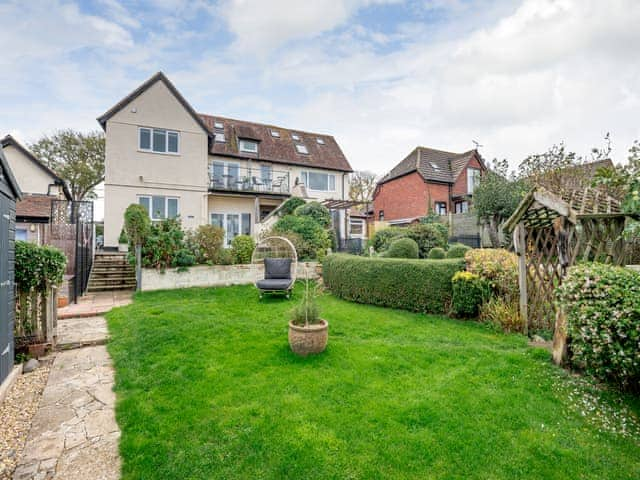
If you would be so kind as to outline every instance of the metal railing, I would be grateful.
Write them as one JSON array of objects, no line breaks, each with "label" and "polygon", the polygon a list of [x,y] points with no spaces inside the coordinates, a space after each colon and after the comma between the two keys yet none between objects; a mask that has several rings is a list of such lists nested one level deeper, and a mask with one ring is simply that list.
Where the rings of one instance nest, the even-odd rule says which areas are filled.
[{"label": "metal railing", "polygon": [[289,172],[269,169],[265,169],[261,167],[243,167],[227,165],[223,166],[221,165],[211,164],[209,167],[209,190],[215,190],[285,194],[290,194],[290,177]]}]

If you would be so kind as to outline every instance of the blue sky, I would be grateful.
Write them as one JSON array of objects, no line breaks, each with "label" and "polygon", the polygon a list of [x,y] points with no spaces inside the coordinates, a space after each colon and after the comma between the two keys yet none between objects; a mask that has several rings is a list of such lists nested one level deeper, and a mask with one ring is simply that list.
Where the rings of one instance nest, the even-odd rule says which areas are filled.
[{"label": "blue sky", "polygon": [[156,71],[163,70],[198,111],[335,135],[353,166],[383,174],[418,144],[460,152],[470,149],[477,140],[485,158],[507,158],[514,167],[529,153],[541,152],[554,143],[565,141],[570,148],[586,155],[610,131],[613,137],[615,159],[622,162],[632,141],[640,137],[640,2],[633,0],[337,0],[292,1],[288,0],[151,0],[143,1],[1,0],[0,5],[2,55],[0,59],[0,134],[11,133],[26,143],[58,128],[99,129],[95,118]]}]

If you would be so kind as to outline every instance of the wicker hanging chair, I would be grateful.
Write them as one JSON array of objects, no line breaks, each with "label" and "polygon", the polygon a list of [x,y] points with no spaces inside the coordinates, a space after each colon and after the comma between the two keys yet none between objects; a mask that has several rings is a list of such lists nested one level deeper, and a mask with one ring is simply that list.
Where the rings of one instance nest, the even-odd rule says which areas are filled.
[{"label": "wicker hanging chair", "polygon": [[255,284],[260,292],[260,299],[266,293],[272,294],[276,293],[285,294],[289,299],[295,282],[298,262],[296,249],[289,239],[284,237],[272,236],[263,239],[258,243],[254,250],[252,257],[252,267],[255,273]]}]

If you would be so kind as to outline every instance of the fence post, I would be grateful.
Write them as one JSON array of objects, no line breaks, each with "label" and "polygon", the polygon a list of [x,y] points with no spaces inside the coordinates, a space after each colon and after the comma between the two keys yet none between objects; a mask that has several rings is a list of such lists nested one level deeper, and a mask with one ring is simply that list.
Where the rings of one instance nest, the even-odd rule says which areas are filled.
[{"label": "fence post", "polygon": [[55,347],[57,332],[57,286],[54,285],[50,287],[47,297],[46,304],[46,322],[47,328],[46,337],[46,341],[52,344],[52,347]]},{"label": "fence post", "polygon": [[520,222],[516,227],[513,234],[513,237],[515,249],[518,256],[519,284],[519,298],[520,312],[523,324],[523,333],[528,336],[528,319],[527,302],[528,298],[527,293],[527,286],[526,245],[525,228],[524,223]]}]

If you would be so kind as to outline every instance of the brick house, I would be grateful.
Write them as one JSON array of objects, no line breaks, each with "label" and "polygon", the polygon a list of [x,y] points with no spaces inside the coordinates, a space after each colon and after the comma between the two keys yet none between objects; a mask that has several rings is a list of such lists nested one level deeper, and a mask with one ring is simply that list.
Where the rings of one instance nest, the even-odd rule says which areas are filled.
[{"label": "brick house", "polygon": [[475,149],[462,153],[454,153],[423,147],[417,147],[378,182],[373,197],[374,220],[397,225],[405,225],[416,221],[432,211],[444,216],[449,213],[466,213],[471,205],[474,188],[486,168],[483,159]]}]

